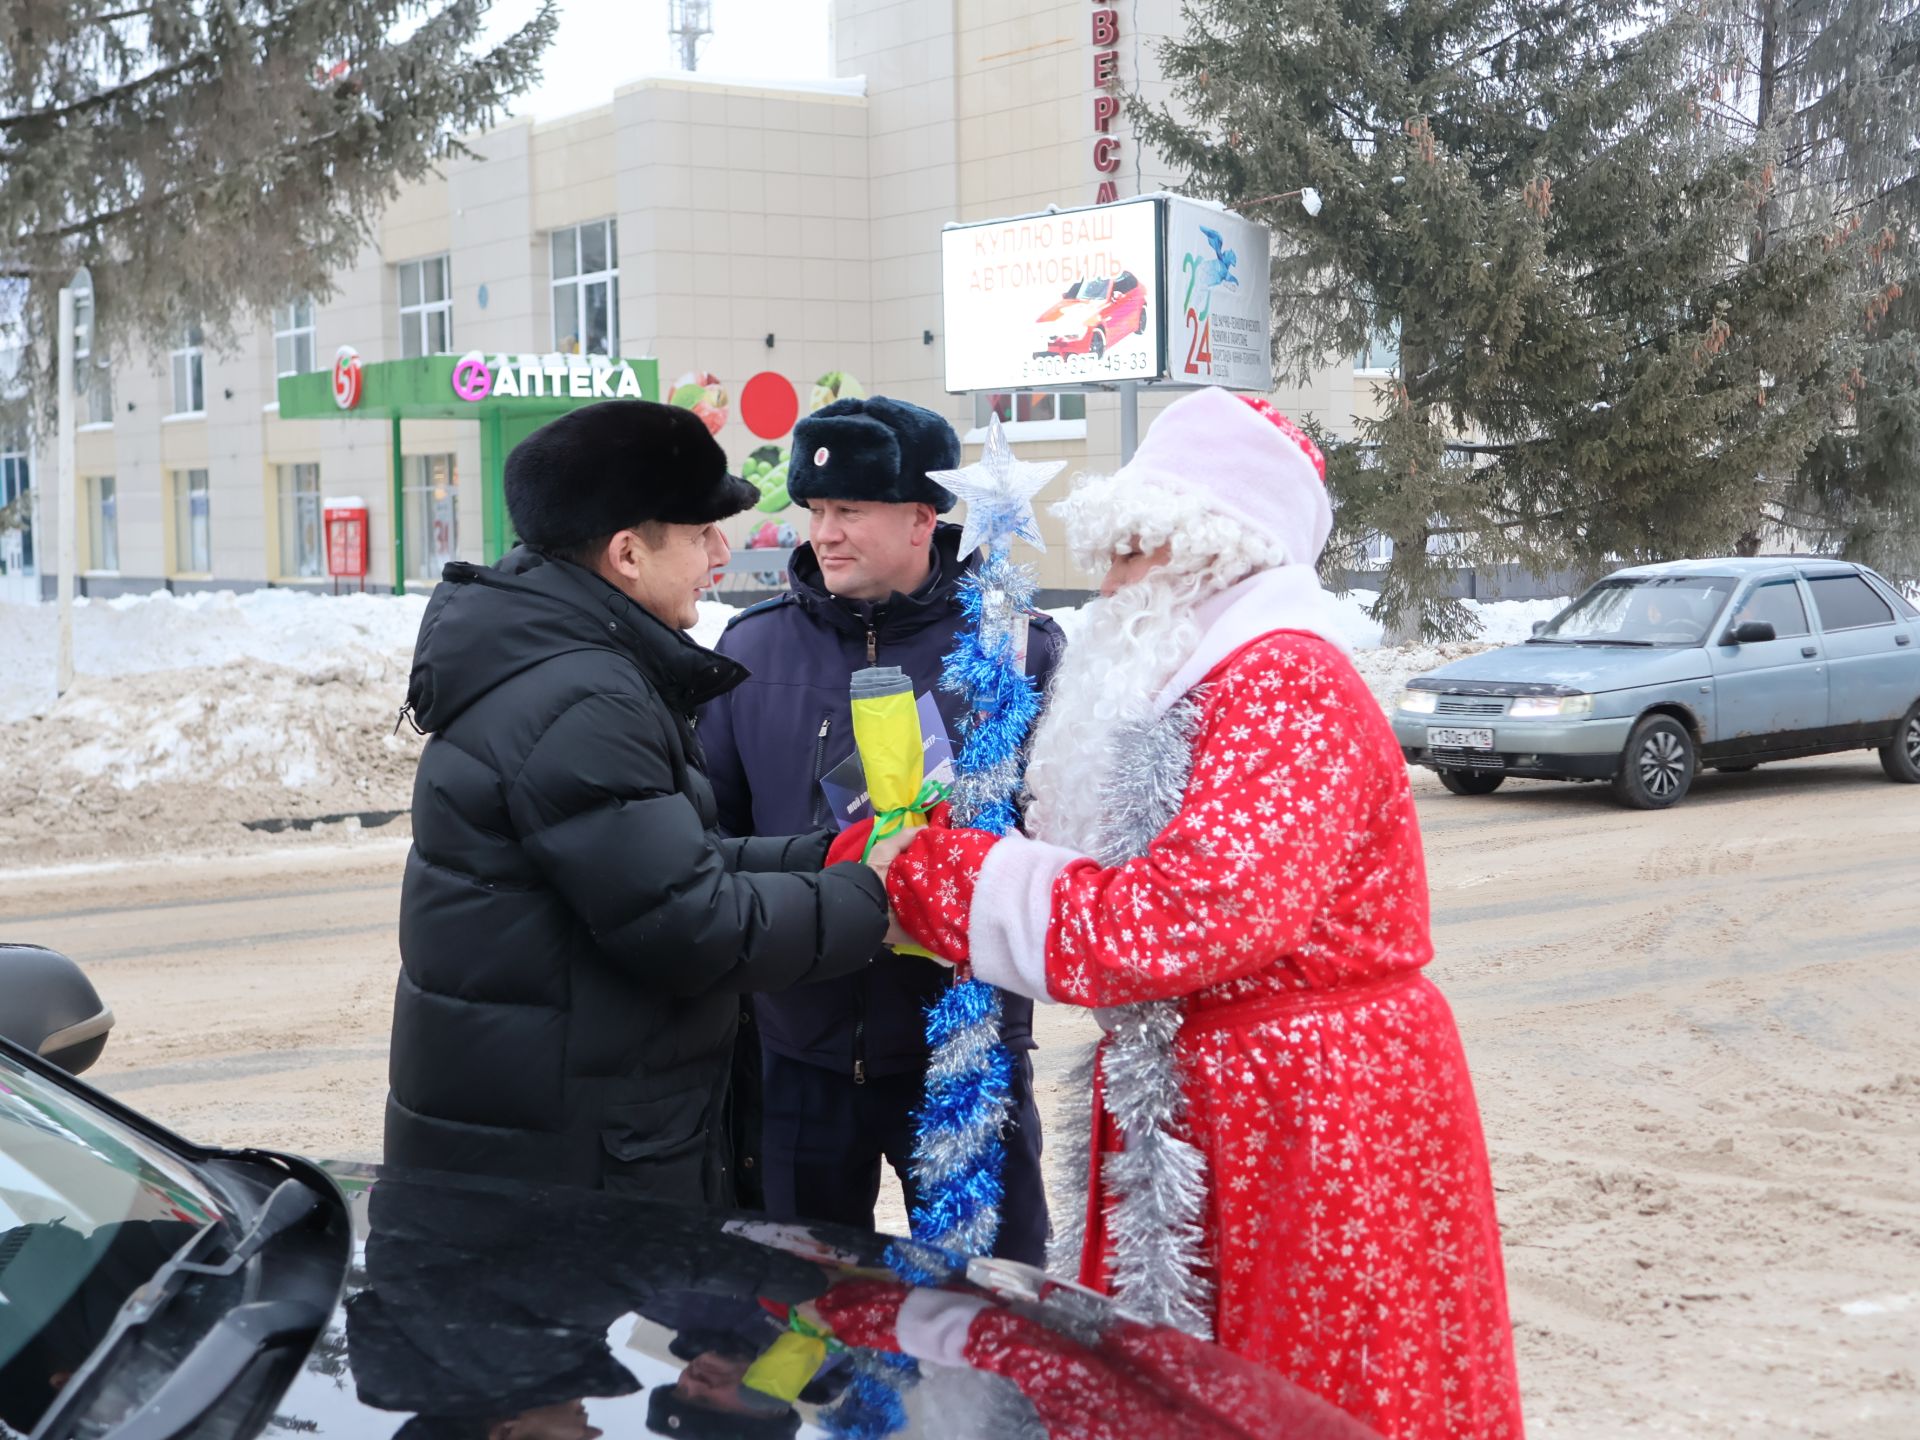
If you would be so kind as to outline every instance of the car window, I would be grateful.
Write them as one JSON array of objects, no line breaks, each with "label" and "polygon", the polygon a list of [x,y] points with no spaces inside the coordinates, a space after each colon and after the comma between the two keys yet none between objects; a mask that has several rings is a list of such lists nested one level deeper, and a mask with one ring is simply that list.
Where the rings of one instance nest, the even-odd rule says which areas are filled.
[{"label": "car window", "polygon": [[1116,295],[1129,293],[1137,287],[1138,281],[1130,272],[1122,275],[1114,285]]},{"label": "car window", "polygon": [[1725,576],[1614,576],[1600,582],[1543,628],[1535,641],[1663,646],[1696,646],[1704,643],[1708,631],[1719,616],[1734,586],[1733,578]]},{"label": "car window", "polygon": [[1751,622],[1763,622],[1773,625],[1777,638],[1805,636],[1811,633],[1806,612],[1797,584],[1792,579],[1765,583],[1749,593],[1733,617],[1733,625]]},{"label": "car window", "polygon": [[1900,590],[1899,587],[1878,576],[1873,576],[1875,592],[1885,598],[1890,598],[1896,612],[1900,618],[1911,620],[1920,617],[1920,608],[1916,608]]},{"label": "car window", "polygon": [[1830,632],[1892,623],[1893,615],[1889,606],[1860,576],[1852,574],[1810,577],[1808,584],[1813,594],[1822,629]]}]

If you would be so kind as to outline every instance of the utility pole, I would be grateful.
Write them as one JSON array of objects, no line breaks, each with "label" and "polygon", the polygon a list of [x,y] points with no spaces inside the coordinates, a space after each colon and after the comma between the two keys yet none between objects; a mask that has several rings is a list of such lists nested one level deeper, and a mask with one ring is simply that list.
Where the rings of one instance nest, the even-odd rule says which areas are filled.
[{"label": "utility pole", "polygon": [[690,73],[697,70],[699,43],[712,33],[710,0],[669,0],[670,18],[670,36],[677,45],[680,68]]},{"label": "utility pole", "polygon": [[[67,286],[58,291],[56,348],[57,372],[57,456],[59,573],[57,583],[58,618],[57,694],[64,695],[72,686],[75,670],[72,625],[72,607],[77,567],[77,521],[74,394],[77,359],[90,355],[93,306],[93,289],[89,270],[84,266],[77,270]],[[77,323],[77,313],[84,308],[87,318],[84,330]]]}]

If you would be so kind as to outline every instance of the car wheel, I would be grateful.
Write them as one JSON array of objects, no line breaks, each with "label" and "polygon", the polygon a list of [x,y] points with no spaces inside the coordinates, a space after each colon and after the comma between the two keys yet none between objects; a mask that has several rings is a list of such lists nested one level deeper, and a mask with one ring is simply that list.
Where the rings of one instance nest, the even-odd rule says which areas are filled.
[{"label": "car wheel", "polygon": [[1135,334],[1144,333],[1147,323],[1147,317],[1144,304],[1139,312]]},{"label": "car wheel", "polygon": [[1100,331],[1095,331],[1090,338],[1090,353],[1093,359],[1098,360],[1103,356],[1106,345],[1104,336]]},{"label": "car wheel", "polygon": [[1879,750],[1882,766],[1889,778],[1899,782],[1912,784],[1920,783],[1920,702],[1916,702],[1902,719],[1893,739]]},{"label": "car wheel", "polygon": [[1686,796],[1697,770],[1693,741],[1685,727],[1669,716],[1655,715],[1643,719],[1632,731],[1624,751],[1621,767],[1611,782],[1615,799],[1629,808],[1651,810],[1671,807]]},{"label": "car wheel", "polygon": [[1481,796],[1491,794],[1503,785],[1506,775],[1499,773],[1443,770],[1439,772],[1440,781],[1451,794],[1466,796]]}]

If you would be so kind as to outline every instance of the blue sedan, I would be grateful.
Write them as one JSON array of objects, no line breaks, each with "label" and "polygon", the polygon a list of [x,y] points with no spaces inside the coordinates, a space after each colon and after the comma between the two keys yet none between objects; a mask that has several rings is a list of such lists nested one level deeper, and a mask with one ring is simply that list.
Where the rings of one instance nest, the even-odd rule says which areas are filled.
[{"label": "blue sedan", "polygon": [[1681,562],[1624,569],[1599,582],[1522,645],[1487,651],[1414,679],[1400,696],[1391,720],[1407,760],[1434,769],[1450,792],[1489,795],[1509,777],[1608,782],[1620,803],[1639,809],[1666,808],[1685,797],[1700,767],[1742,772],[1767,762],[1856,749],[1876,749],[1889,778],[1920,784],[1920,611],[1880,576],[1858,564],[1798,557],[1758,557]]}]

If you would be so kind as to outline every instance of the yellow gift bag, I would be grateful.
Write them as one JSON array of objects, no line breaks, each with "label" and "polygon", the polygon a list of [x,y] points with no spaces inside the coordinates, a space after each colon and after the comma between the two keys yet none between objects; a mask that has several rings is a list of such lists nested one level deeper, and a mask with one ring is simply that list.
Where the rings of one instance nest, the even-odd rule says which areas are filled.
[{"label": "yellow gift bag", "polygon": [[[902,830],[925,826],[926,812],[946,796],[944,787],[925,778],[925,746],[911,679],[897,667],[870,667],[853,673],[850,684],[852,718],[855,738],[875,819],[867,853],[881,840]],[[897,951],[933,958],[929,952],[915,946],[901,945]]]}]

